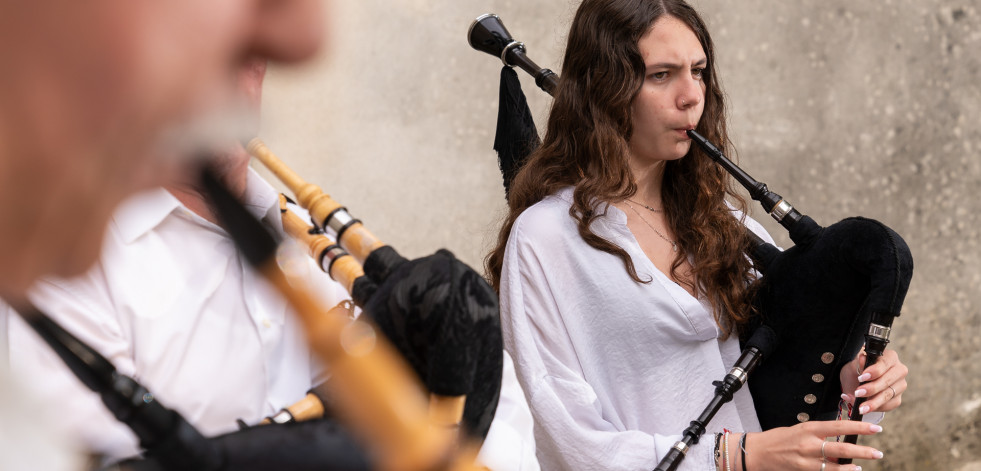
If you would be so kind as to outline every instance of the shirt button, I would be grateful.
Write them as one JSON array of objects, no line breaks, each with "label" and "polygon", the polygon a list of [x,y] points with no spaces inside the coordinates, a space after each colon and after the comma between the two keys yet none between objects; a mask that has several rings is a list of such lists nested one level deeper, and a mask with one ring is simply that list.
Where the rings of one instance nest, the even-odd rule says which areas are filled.
[{"label": "shirt button", "polygon": [[830,364],[834,361],[835,357],[834,353],[829,352],[825,352],[821,357],[821,361],[826,364]]},{"label": "shirt button", "polygon": [[821,374],[814,374],[812,377],[812,381],[816,383],[820,383],[824,381],[825,377]]},{"label": "shirt button", "polygon": [[804,401],[808,404],[814,404],[818,401],[817,400],[816,396],[812,394],[809,394],[804,397]]},{"label": "shirt button", "polygon": [[809,414],[802,412],[797,415],[797,418],[799,422],[804,423],[802,422],[807,422],[810,418]]}]

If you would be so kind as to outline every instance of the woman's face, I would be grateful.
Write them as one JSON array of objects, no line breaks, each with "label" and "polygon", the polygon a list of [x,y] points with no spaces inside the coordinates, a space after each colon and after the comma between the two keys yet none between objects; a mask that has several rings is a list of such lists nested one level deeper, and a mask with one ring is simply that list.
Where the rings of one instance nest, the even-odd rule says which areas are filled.
[{"label": "woman's face", "polygon": [[682,158],[688,151],[692,143],[684,131],[695,128],[702,114],[704,106],[705,86],[701,76],[707,65],[706,55],[694,32],[683,21],[665,14],[655,22],[651,30],[639,40],[638,45],[646,66],[646,74],[642,87],[633,100],[631,110],[633,133],[628,143],[632,159],[647,163]]}]

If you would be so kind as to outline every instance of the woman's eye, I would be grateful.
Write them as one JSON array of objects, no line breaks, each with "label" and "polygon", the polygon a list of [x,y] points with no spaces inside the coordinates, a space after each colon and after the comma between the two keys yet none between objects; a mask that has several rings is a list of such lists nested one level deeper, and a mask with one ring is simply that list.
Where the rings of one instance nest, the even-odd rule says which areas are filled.
[{"label": "woman's eye", "polygon": [[668,75],[668,72],[664,71],[660,72],[656,72],[650,75],[650,77],[656,80],[660,81],[666,79]]},{"label": "woman's eye", "polygon": [[692,69],[692,73],[693,77],[697,79],[702,79],[705,68],[696,68]]}]

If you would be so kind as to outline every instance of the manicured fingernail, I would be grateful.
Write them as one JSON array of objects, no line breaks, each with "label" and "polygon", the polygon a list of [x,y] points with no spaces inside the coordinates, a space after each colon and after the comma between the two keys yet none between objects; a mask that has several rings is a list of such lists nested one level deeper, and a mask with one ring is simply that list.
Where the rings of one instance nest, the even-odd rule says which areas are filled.
[{"label": "manicured fingernail", "polygon": [[862,467],[860,466],[855,466],[855,471],[861,471],[862,469]]},{"label": "manicured fingernail", "polygon": [[849,401],[849,397],[847,394],[843,393],[842,392],[841,397],[840,395],[841,399],[847,402]]},{"label": "manicured fingernail", "polygon": [[862,407],[861,405],[859,412],[864,415],[865,414],[867,414],[870,409],[869,406],[865,405],[863,405]]},{"label": "manicured fingernail", "polygon": [[867,390],[863,389],[859,389],[855,391],[855,396],[858,397],[863,397],[867,394]]},{"label": "manicured fingernail", "polygon": [[872,424],[870,428],[870,430],[874,433],[878,433],[882,431],[884,429],[880,426],[875,424]]},{"label": "manicured fingernail", "polygon": [[857,378],[859,382],[863,382],[867,381],[871,378],[871,374],[869,373],[864,373]]},{"label": "manicured fingernail", "polygon": [[874,458],[876,459],[880,459],[884,456],[882,452],[878,450],[875,450],[873,454]]}]

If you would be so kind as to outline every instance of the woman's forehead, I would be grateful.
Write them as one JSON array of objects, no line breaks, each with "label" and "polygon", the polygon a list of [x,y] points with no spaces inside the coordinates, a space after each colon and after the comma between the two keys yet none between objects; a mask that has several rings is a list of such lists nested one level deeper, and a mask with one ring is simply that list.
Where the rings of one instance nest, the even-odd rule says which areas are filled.
[{"label": "woman's forehead", "polygon": [[705,59],[705,53],[694,31],[683,21],[673,16],[665,15],[654,22],[651,28],[638,42],[638,48],[647,65],[662,63],[680,65],[698,62]]}]

